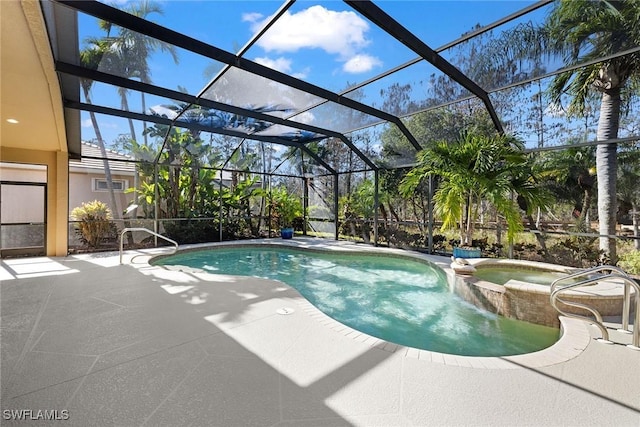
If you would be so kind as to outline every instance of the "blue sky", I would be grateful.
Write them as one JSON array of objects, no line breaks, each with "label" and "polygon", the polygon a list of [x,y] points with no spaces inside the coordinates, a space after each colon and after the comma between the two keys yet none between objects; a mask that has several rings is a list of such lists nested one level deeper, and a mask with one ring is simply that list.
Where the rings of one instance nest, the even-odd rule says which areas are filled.
[{"label": "blue sky", "polygon": [[[415,54],[340,1],[297,1],[285,14],[246,54],[246,58],[336,92],[343,90],[349,84],[359,83],[416,57]],[[281,5],[281,1],[221,1],[213,0],[193,1],[157,0],[165,13],[149,15],[149,19],[157,23],[228,51],[236,53]],[[375,3],[434,49],[457,38],[477,25],[486,25],[529,5],[535,1],[428,0],[398,1],[387,0]],[[159,52],[149,59],[154,84],[174,89],[182,86],[195,96],[205,85],[212,75],[205,75],[204,70],[214,62],[185,51],[178,51],[179,63],[175,64],[168,54]],[[97,29],[95,17],[80,16],[80,44],[89,35],[99,36],[103,34]],[[94,99],[115,107],[120,105],[112,90],[95,86],[93,92]],[[418,79],[424,79],[426,74],[438,71],[422,67],[416,73],[404,72],[401,83],[411,83],[419,88]],[[106,141],[127,130],[105,122],[103,126]],[[385,82],[365,95],[364,102],[374,105],[379,101],[379,90]],[[83,139],[93,139],[93,131],[88,122],[88,115],[84,114]],[[130,1],[108,2],[126,8]],[[526,19],[545,16],[543,10]],[[132,100],[132,110],[136,109],[136,101]],[[223,64],[215,64],[212,69],[220,68]],[[151,99],[150,104],[164,102]]]}]

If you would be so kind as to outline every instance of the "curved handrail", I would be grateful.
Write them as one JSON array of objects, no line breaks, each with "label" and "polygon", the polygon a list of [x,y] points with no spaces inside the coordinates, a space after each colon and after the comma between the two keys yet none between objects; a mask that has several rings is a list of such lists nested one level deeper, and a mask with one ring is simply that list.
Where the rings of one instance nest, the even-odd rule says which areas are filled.
[{"label": "curved handrail", "polygon": [[[584,281],[569,284],[561,288],[551,290],[550,295],[550,301],[554,309],[564,316],[581,319],[595,324],[600,330],[604,341],[609,342],[609,333],[603,323],[602,317],[598,311],[584,304],[565,300],[560,298],[558,294],[563,291],[577,287],[584,286],[598,282],[602,278],[596,278],[592,279],[588,279]],[[573,313],[569,313],[559,308],[557,304],[558,301],[566,305],[583,309],[593,314],[595,318],[595,322],[589,317],[582,315]]]},{"label": "curved handrail", "polygon": [[628,277],[629,276],[625,271],[620,268],[615,266],[605,265],[602,265],[594,267],[588,269],[582,270],[576,272],[562,277],[555,280],[551,283],[551,291],[555,288],[556,284],[562,281],[587,275],[602,271],[614,271],[620,274]]},{"label": "curved handrail", "polygon": [[176,241],[146,228],[140,227],[131,227],[129,228],[124,228],[120,234],[119,259],[119,263],[122,264],[123,248],[123,237],[126,232],[135,231],[144,231],[148,233],[163,239],[175,245],[175,247],[171,253],[172,255],[178,251],[178,244]]},{"label": "curved handrail", "polygon": [[[578,271],[555,280],[551,283],[550,290],[551,294],[555,289],[557,284],[562,281],[603,271],[609,271],[611,275],[614,272],[627,277],[631,277],[624,270],[616,266],[608,265],[600,265],[587,269]],[[622,330],[628,330],[629,322],[630,291],[630,286],[626,283],[624,288],[622,321]],[[598,277],[605,278],[606,274]]]},{"label": "curved handrail", "polygon": [[[560,313],[566,316],[581,319],[595,324],[600,330],[604,341],[609,342],[609,336],[607,328],[603,324],[602,318],[598,311],[584,304],[565,300],[560,298],[559,294],[567,290],[596,283],[601,280],[614,278],[621,279],[625,286],[623,313],[623,318],[627,318],[626,323],[623,319],[623,329],[628,329],[629,301],[629,290],[632,286],[635,291],[634,302],[635,300],[635,313],[633,331],[632,347],[640,350],[640,285],[636,282],[623,270],[614,266],[599,266],[594,268],[578,272],[555,280],[552,284],[550,292],[550,301],[553,307]],[[606,270],[611,271],[612,273],[588,279],[575,283],[571,283],[561,287],[557,287],[558,283],[569,278],[575,278],[596,272]],[[595,322],[590,317],[572,313],[568,313],[556,306],[558,301],[568,306],[581,308],[593,314],[595,318]]]}]

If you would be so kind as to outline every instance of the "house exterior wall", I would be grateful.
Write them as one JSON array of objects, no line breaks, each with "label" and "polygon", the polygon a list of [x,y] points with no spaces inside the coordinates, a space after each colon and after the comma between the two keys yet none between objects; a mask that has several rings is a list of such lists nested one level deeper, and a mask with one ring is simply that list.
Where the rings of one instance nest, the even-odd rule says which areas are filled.
[{"label": "house exterior wall", "polygon": [[[47,183],[46,214],[47,230],[45,251],[48,256],[65,256],[68,251],[68,238],[67,233],[71,210],[85,202],[99,200],[111,206],[109,191],[94,190],[94,179],[106,179],[102,170],[92,170],[75,166],[70,169],[66,153],[25,150],[3,147],[0,151],[0,160],[3,164],[0,177],[2,181]],[[3,186],[2,195],[2,223],[41,222],[44,208],[40,189],[24,187]],[[117,207],[114,216],[122,212],[134,198],[134,193],[115,192]],[[125,180],[128,188],[134,186],[134,177],[131,173],[114,171],[111,177],[115,180]]]},{"label": "house exterior wall", "polygon": [[[112,210],[113,217],[118,217],[118,212],[121,217],[123,212],[130,203],[135,197],[134,193],[128,193],[116,190],[115,195],[117,207],[112,207],[110,195],[108,191],[94,190],[94,180],[98,179],[105,180],[105,175],[99,171],[94,172],[96,173],[78,171],[71,170],[69,174],[69,213],[75,208],[82,205],[82,203],[96,200],[106,203]],[[134,186],[134,176],[112,172],[112,180],[126,180],[128,189]]]},{"label": "house exterior wall", "polygon": [[[67,226],[69,201],[68,180],[68,152],[58,152],[31,150],[9,147],[0,147],[0,161],[4,162],[42,165],[46,166],[47,200],[47,218],[46,255],[51,256],[66,256],[68,247],[67,242]],[[21,206],[25,204],[24,200],[20,202]]]}]

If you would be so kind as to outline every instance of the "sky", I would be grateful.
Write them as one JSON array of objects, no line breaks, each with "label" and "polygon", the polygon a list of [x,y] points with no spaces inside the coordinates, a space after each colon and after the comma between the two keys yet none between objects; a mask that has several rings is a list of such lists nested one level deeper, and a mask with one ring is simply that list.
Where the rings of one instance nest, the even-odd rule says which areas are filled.
[{"label": "sky", "polygon": [[[245,58],[335,92],[339,92],[351,85],[362,82],[415,58],[417,55],[353,10],[342,1],[303,1],[295,3],[245,54]],[[281,6],[281,1],[160,0],[155,2],[161,6],[163,13],[149,15],[147,19],[232,53],[238,52]],[[411,1],[387,0],[375,3],[392,17],[415,34],[431,48],[435,49],[457,38],[477,25],[486,25],[528,6],[535,1],[492,0],[415,0]],[[149,59],[154,84],[172,89],[185,88],[190,94],[197,95],[223,65],[183,50],[178,50],[178,64],[166,53],[158,52]],[[399,83],[411,83],[416,89],[413,93],[419,98],[427,89],[424,80],[426,75],[440,72],[426,64],[395,75],[373,85],[361,95],[364,103],[376,106],[380,104],[380,90],[400,79]],[[238,104],[244,107],[250,98],[257,104],[270,100],[269,83],[256,78],[244,87],[245,97],[234,88],[239,97]],[[88,35],[99,36],[105,34],[97,28],[96,18],[80,15],[79,22],[81,47]],[[109,106],[120,107],[112,88],[94,85],[92,97]],[[108,120],[102,125],[107,141],[119,132],[126,132],[119,123],[111,125]],[[86,113],[83,113],[83,140],[95,138]],[[147,100],[147,106],[167,104],[171,101],[154,98]],[[131,5],[130,1],[105,2],[124,9]],[[544,11],[529,15],[527,19],[544,17]],[[140,109],[139,101],[131,100],[131,110]]]}]

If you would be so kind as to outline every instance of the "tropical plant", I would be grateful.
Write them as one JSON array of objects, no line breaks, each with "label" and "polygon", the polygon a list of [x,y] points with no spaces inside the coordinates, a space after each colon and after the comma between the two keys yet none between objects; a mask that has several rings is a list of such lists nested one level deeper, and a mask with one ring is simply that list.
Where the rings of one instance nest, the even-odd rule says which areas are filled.
[{"label": "tropical plant", "polygon": [[456,142],[438,141],[418,153],[418,165],[411,170],[403,180],[400,189],[401,193],[408,198],[423,181],[430,176],[438,177],[439,185],[434,195],[434,211],[443,221],[442,230],[458,227],[462,246],[472,245],[474,228],[482,201],[486,199],[507,222],[507,236],[511,241],[517,232],[523,230],[522,217],[515,197],[520,194],[527,202],[529,210],[546,203],[544,193],[538,189],[531,176],[527,157],[520,142],[513,138],[497,134],[489,136],[465,131]]},{"label": "tropical plant", "polygon": [[272,227],[281,228],[292,228],[296,219],[303,218],[303,208],[300,198],[290,192],[283,186],[279,186],[272,188],[267,198],[267,207],[271,213],[272,223]]},{"label": "tropical plant", "polygon": [[[90,110],[89,115],[96,137],[96,141],[101,153],[103,163],[103,167],[112,211],[118,215],[120,211],[116,200],[110,166],[105,145],[95,113]],[[87,48],[83,49],[80,53],[80,62],[85,67],[94,70],[98,69],[108,48],[108,43],[103,40],[90,40]],[[91,91],[94,81],[89,79],[81,79],[80,84],[87,104],[92,104]]]},{"label": "tropical plant", "polygon": [[111,223],[112,215],[110,210],[104,202],[95,200],[91,202],[86,202],[72,210],[70,215],[73,220],[77,221],[76,228],[81,237],[81,240],[86,243],[89,247],[96,248],[104,238],[114,231],[114,224]]},{"label": "tropical plant", "polygon": [[[106,35],[102,40],[106,44],[104,63],[101,69],[121,77],[137,79],[144,83],[152,83],[150,68],[148,64],[149,57],[157,50],[169,53],[175,63],[178,63],[178,56],[175,46],[141,34],[123,27],[116,27],[117,33],[112,35],[113,24],[107,21],[99,20],[98,24],[101,29],[105,31]],[[132,15],[148,20],[151,14],[163,14],[163,10],[160,4],[149,0],[141,0],[127,5],[123,10]],[[123,110],[129,111],[128,98],[128,89],[119,87],[118,92]],[[132,140],[136,138],[133,121],[130,117],[128,121]],[[142,110],[146,111],[144,92],[141,93]]]},{"label": "tropical plant", "polygon": [[[548,18],[546,30],[555,50],[564,53],[567,67],[582,64],[556,76],[550,88],[558,104],[565,93],[571,96],[568,112],[582,112],[585,107],[585,101],[594,91],[601,96],[600,112],[597,134],[598,141],[607,141],[618,137],[619,124],[623,103],[632,97],[632,88],[637,86],[640,75],[640,56],[638,52],[624,55],[619,54],[640,45],[640,2],[636,1],[590,0],[559,0]],[[611,237],[616,232],[616,200],[617,144],[605,142],[597,146],[596,157],[598,196],[599,231],[601,236],[599,245],[611,262],[616,262],[616,240]]]},{"label": "tropical plant", "polygon": [[374,207],[375,193],[374,182],[370,179],[364,179],[356,185],[353,193],[344,196],[338,201],[341,208],[343,222],[341,227],[343,232],[354,236],[359,233],[365,243],[369,243],[371,231],[370,221],[373,217],[375,213]]},{"label": "tropical plant", "polygon": [[[106,33],[104,37],[90,37],[85,40],[85,47],[80,53],[81,64],[85,67],[93,70],[97,69],[123,77],[138,79],[145,83],[151,83],[150,69],[147,62],[150,56],[158,49],[169,52],[177,64],[176,48],[169,44],[147,37],[122,27],[117,27],[117,35],[113,36],[111,33],[113,26],[109,21],[99,20],[98,25]],[[120,211],[115,198],[111,173],[104,141],[94,112],[89,112],[92,124],[101,153],[112,211],[120,219]],[[145,0],[127,5],[125,10],[129,13],[145,19],[151,14],[156,13],[162,14],[162,9],[156,2]],[[92,104],[90,94],[93,81],[88,79],[82,79],[81,85],[87,104]],[[120,87],[118,92],[123,110],[129,111],[128,98],[128,89]],[[129,117],[130,139],[135,141],[136,137],[133,120]],[[146,111],[144,94],[142,92],[142,110]],[[132,244],[132,235],[127,236]]]},{"label": "tropical plant", "polygon": [[620,266],[628,272],[628,273],[636,275],[640,275],[640,250],[634,250],[621,255],[620,260]]},{"label": "tropical plant", "polygon": [[541,180],[541,185],[545,185],[558,201],[571,202],[574,215],[581,230],[585,231],[589,230],[589,214],[595,191],[595,147],[578,147],[570,146],[564,149],[539,153],[536,162],[536,171]]},{"label": "tropical plant", "polygon": [[630,150],[622,151],[619,155],[618,186],[618,198],[622,213],[629,213],[633,225],[634,247],[636,250],[640,250],[640,186],[637,185],[640,181],[640,152],[635,146]]}]

